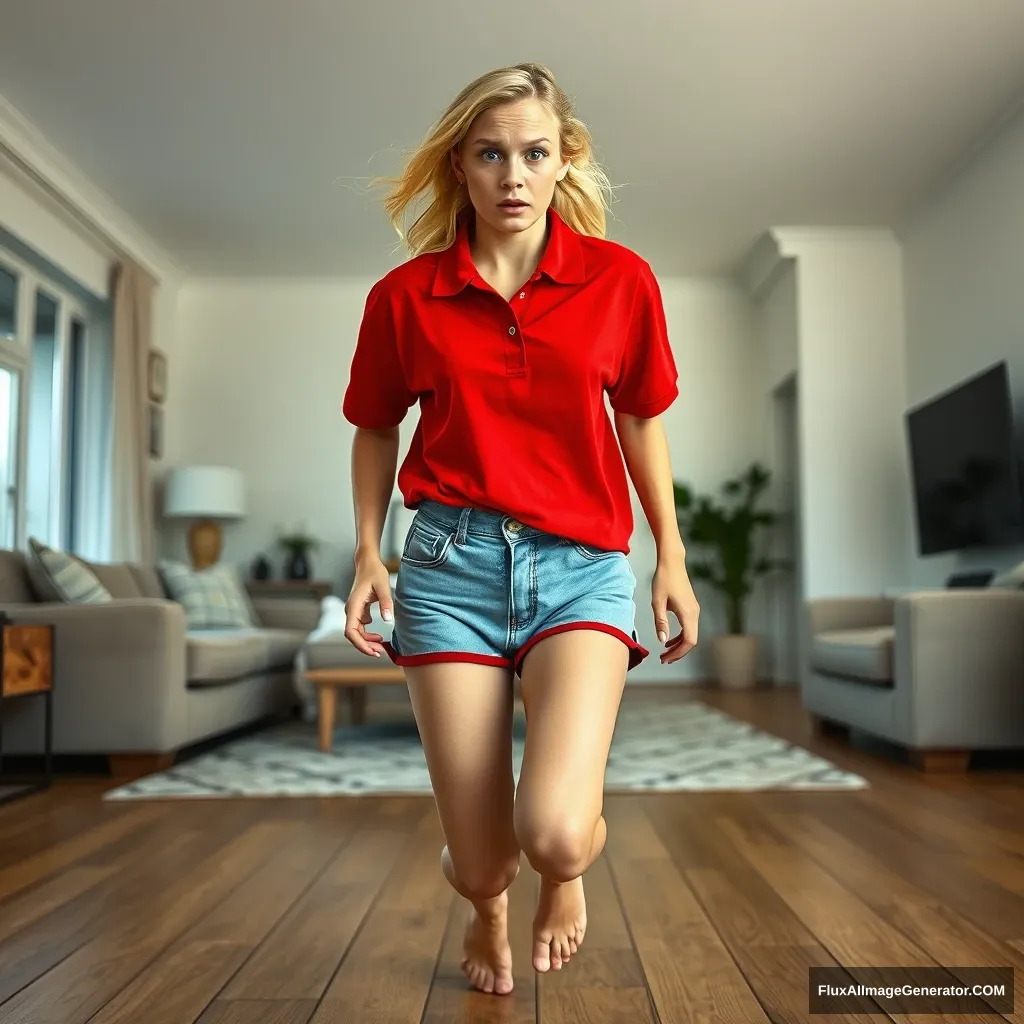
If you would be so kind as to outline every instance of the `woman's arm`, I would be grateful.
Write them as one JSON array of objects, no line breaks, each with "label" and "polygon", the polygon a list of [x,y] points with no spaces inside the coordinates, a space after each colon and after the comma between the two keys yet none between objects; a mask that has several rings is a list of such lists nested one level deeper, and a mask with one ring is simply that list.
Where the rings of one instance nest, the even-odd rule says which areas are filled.
[{"label": "woman's arm", "polygon": [[[660,417],[642,418],[616,412],[615,425],[627,469],[655,539],[657,550],[657,566],[652,583],[652,606],[658,638],[668,648],[659,658],[665,664],[681,659],[697,643],[699,607],[685,567],[685,546],[679,530],[674,498],[673,481],[666,437]],[[669,640],[668,611],[672,611],[680,623],[681,633]]]},{"label": "woman's arm", "polygon": [[675,506],[672,474],[666,437],[660,416],[644,419],[616,412],[614,419],[617,433],[623,452],[626,466],[655,539],[659,563],[666,559],[685,558],[685,546],[680,534]]},{"label": "woman's arm", "polygon": [[356,534],[355,561],[379,561],[381,556],[380,546],[386,515],[394,487],[400,441],[399,427],[384,430],[357,428],[352,449],[352,479]]}]

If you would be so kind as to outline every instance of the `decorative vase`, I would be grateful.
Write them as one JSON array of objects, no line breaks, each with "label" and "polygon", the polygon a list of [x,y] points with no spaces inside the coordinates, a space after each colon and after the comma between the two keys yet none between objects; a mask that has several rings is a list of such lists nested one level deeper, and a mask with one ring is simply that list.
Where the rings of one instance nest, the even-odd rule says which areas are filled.
[{"label": "decorative vase", "polygon": [[286,575],[289,580],[308,580],[310,577],[310,564],[305,550],[297,549],[292,554],[286,566]]},{"label": "decorative vase", "polygon": [[758,648],[758,636],[751,634],[727,634],[714,636],[712,640],[712,659],[715,675],[722,688],[731,690],[752,688],[756,682],[756,672]]},{"label": "decorative vase", "polygon": [[260,555],[255,560],[252,567],[252,574],[254,579],[258,581],[263,581],[269,579],[271,571],[271,566],[266,556]]}]

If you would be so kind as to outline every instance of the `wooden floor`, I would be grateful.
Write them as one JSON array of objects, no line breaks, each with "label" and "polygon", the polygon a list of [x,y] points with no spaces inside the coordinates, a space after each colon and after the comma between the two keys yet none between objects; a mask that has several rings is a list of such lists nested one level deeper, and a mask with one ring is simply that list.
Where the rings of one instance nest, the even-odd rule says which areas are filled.
[{"label": "wooden floor", "polygon": [[[814,738],[792,692],[739,695],[704,691],[695,697],[809,747],[870,779],[871,789],[853,792],[610,795],[606,804],[610,843],[587,877],[589,927],[583,948],[565,970],[537,978],[529,967],[530,927],[536,878],[526,865],[510,891],[512,943],[517,962],[514,995],[500,998],[469,992],[458,968],[462,909],[439,872],[440,833],[429,798],[197,801],[103,804],[98,797],[110,779],[65,781],[49,792],[0,808],[0,1024],[371,1024],[486,1024],[616,1024],[890,1019],[854,1013],[816,1018],[808,1014],[808,968],[812,965],[1024,965],[1024,791],[1019,770],[934,776],[830,738]],[[945,1017],[982,1023],[993,1017]],[[907,1016],[924,1024],[943,1018]]]}]

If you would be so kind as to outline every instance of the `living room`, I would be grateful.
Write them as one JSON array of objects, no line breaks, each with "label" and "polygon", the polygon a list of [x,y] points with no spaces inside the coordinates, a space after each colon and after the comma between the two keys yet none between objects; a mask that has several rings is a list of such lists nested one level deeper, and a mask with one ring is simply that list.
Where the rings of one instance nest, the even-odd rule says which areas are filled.
[{"label": "living room", "polygon": [[[579,6],[504,19],[464,3],[356,11],[187,1],[164,9],[42,0],[0,12],[0,421],[7,426],[0,607],[8,616],[4,675],[51,673],[52,691],[0,699],[0,783],[46,777],[0,807],[0,1020],[177,1022],[803,1020],[811,1013],[929,1013],[922,997],[852,994],[816,1004],[810,981],[1001,980],[1024,962],[1020,752],[1024,747],[1023,539],[923,553],[907,413],[995,367],[1004,373],[1015,433],[1024,419],[1024,300],[1017,280],[1024,244],[1024,10],[1006,0],[973,10],[952,0],[848,5],[642,4],[588,35]],[[356,533],[351,456],[356,429],[340,411],[370,288],[407,257],[369,181],[393,173],[464,83],[490,68],[534,58],[550,66],[579,108],[615,187],[607,235],[651,263],[679,376],[679,397],[661,416],[675,483],[728,507],[725,485],[762,465],[771,474],[760,504],[775,520],[752,536],[776,569],[754,572],[732,661],[728,594],[694,575],[701,639],[683,659],[665,662],[650,602],[660,554],[635,489],[628,563],[636,584],[636,642],[651,653],[628,676],[605,782],[608,845],[587,871],[587,939],[559,969],[535,970],[541,876],[525,853],[508,901],[512,994],[484,989],[464,961],[464,899],[448,887],[426,763],[399,665],[371,664],[337,630],[353,580]],[[256,626],[204,625],[190,595],[198,518],[216,520],[212,571],[238,580]],[[413,514],[395,487],[381,544],[394,589]],[[884,666],[876,685],[820,682],[819,639],[839,658]],[[126,618],[60,594],[83,563]],[[991,994],[930,1011],[1015,1016]],[[310,538],[307,570],[289,570],[288,536]],[[518,774],[528,731],[517,694],[512,749]],[[678,508],[690,569],[718,549],[690,537]],[[402,458],[418,422],[413,409],[399,428]],[[908,685],[929,714],[899,711]],[[835,636],[812,636],[820,608]]]}]

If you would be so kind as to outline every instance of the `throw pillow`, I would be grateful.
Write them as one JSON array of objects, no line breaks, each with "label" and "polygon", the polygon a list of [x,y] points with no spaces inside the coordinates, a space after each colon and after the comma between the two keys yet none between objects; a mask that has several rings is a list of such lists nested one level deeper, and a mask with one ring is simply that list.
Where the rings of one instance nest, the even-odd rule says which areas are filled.
[{"label": "throw pillow", "polygon": [[111,601],[113,597],[92,570],[72,555],[53,549],[34,538],[29,538],[26,565],[31,582],[39,600],[81,604],[104,603]]},{"label": "throw pillow", "polygon": [[157,566],[169,596],[183,606],[186,616],[187,628],[196,630],[250,628],[258,624],[254,610],[238,573],[230,566],[221,563],[201,570],[196,570],[188,564],[162,559]]}]

